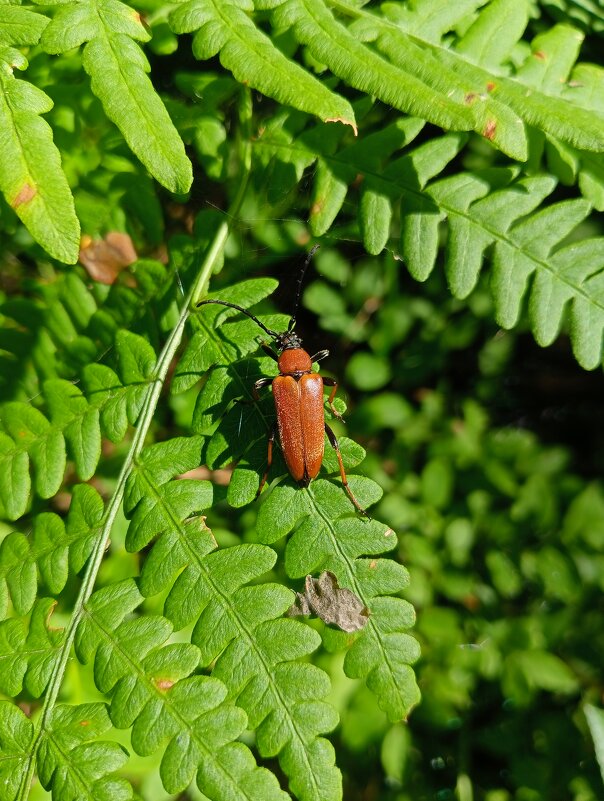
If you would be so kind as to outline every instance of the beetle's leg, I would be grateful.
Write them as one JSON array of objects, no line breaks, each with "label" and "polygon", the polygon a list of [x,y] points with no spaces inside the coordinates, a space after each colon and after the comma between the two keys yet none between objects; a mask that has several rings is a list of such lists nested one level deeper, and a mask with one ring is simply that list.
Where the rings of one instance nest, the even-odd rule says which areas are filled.
[{"label": "beetle's leg", "polygon": [[318,352],[311,357],[311,362],[317,362],[325,358],[329,355],[329,350],[325,349]]},{"label": "beetle's leg", "polygon": [[272,453],[274,441],[276,436],[277,428],[276,423],[272,428],[268,438],[267,461],[267,467],[265,472],[260,482],[256,495],[257,498],[262,491],[263,487],[266,482],[269,471],[272,464]]},{"label": "beetle's leg", "polygon": [[262,388],[271,384],[273,380],[272,378],[261,378],[254,383],[252,392],[255,401],[260,401],[259,390]]},{"label": "beetle's leg", "polygon": [[271,358],[278,363],[279,356],[271,346],[267,342],[261,341],[260,345],[263,351]]},{"label": "beetle's leg", "polygon": [[325,423],[325,429],[330,443],[335,450],[339,465],[342,482],[345,490],[353,504],[359,513],[369,519],[370,518],[367,512],[360,505],[349,486],[344,467],[338,441],[332,429]]},{"label": "beetle's leg", "polygon": [[328,403],[334,416],[339,420],[343,420],[342,416],[337,411],[333,405],[333,401],[335,397],[338,388],[338,384],[336,380],[332,378],[327,377],[323,377],[323,384],[326,386],[333,387],[328,399]]}]

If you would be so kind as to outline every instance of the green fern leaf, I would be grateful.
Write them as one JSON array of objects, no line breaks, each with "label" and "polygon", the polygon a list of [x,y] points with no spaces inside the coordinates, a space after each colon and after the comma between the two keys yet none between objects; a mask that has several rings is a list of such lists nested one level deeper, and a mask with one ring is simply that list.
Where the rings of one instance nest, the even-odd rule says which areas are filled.
[{"label": "green fern leaf", "polygon": [[[322,570],[330,570],[337,576],[339,585],[351,589],[370,611],[369,620],[346,657],[344,668],[352,678],[366,678],[369,688],[376,694],[380,706],[392,720],[406,718],[412,708],[419,700],[419,692],[410,666],[419,656],[418,644],[405,631],[414,624],[413,608],[406,602],[397,598],[388,598],[383,594],[401,591],[408,585],[408,574],[404,568],[388,560],[359,558],[363,555],[378,554],[396,547],[396,537],[390,529],[375,521],[362,521],[342,512],[341,491],[328,482],[317,479],[304,491],[282,485],[274,489],[261,508],[256,529],[262,542],[274,542],[295,529],[286,549],[286,569],[291,577],[300,577]],[[366,478],[363,482],[366,486],[354,482],[354,476],[351,485],[361,501],[376,500],[376,490]]]},{"label": "green fern leaf", "polygon": [[[232,316],[235,312],[216,306],[206,306],[199,313],[190,319],[193,334],[177,366],[171,386],[172,393],[178,394],[185,391],[198,382],[201,376],[216,363],[233,360],[243,355],[240,348],[246,346],[240,343],[236,349],[227,341],[217,341],[213,335],[215,319],[222,313],[226,317]],[[240,283],[233,294],[229,294],[229,300],[240,305],[253,305],[269,295],[276,288],[277,282],[272,279],[255,279]],[[216,293],[211,296],[217,299],[223,298],[224,293]],[[247,352],[255,347],[253,341],[247,347]],[[249,338],[253,340],[254,335]]]},{"label": "green fern leaf", "polygon": [[547,93],[558,94],[564,90],[579,53],[583,37],[577,29],[562,25],[557,25],[545,33],[535,37],[531,44],[532,58],[526,60],[517,71],[516,76],[522,82],[538,88]]},{"label": "green fern leaf", "polygon": [[106,436],[113,442],[120,442],[125,435],[129,424],[135,423],[141,410],[147,388],[152,380],[156,361],[156,354],[147,340],[126,330],[120,329],[115,337],[115,343],[119,376],[108,366],[99,364],[90,364],[85,366],[82,372],[83,381],[90,404],[94,408],[99,410],[101,427]]},{"label": "green fern leaf", "polygon": [[526,0],[496,0],[483,6],[474,22],[454,44],[439,41],[464,16],[466,5],[456,4],[444,12],[441,3],[418,3],[411,8],[389,3],[382,6],[383,17],[342,2],[337,6],[356,19],[350,29],[363,39],[374,41],[378,49],[393,63],[439,92],[448,86],[453,99],[470,110],[475,120],[474,129],[511,157],[523,161],[527,159],[527,141],[523,123],[527,123],[563,141],[588,150],[601,151],[604,146],[602,131],[604,116],[591,114],[585,109],[594,108],[594,100],[585,104],[576,88],[578,81],[575,74],[583,65],[568,74],[582,36],[578,32],[562,26],[534,39],[532,53],[510,77],[510,54],[526,27],[528,6]]},{"label": "green fern leaf", "polygon": [[529,0],[493,0],[484,7],[474,22],[455,46],[456,52],[468,57],[473,63],[477,63],[486,68],[493,68],[498,66],[508,58],[510,52],[525,30],[529,16]]},{"label": "green fern leaf", "polygon": [[191,516],[212,501],[210,483],[184,480],[170,481],[172,475],[199,465],[201,436],[153,445],[142,453],[126,489],[125,510],[132,519],[126,545],[131,551],[146,546],[153,537],[158,537],[141,572],[141,590],[150,595],[169,589],[165,604],[165,613],[178,630],[197,620],[192,639],[200,650],[200,663],[205,666],[215,663],[213,674],[229,687],[229,697],[247,712],[250,727],[257,729],[258,747],[263,756],[278,756],[283,769],[290,779],[292,790],[303,799],[327,800],[340,798],[340,775],[333,763],[333,748],[318,735],[333,728],[337,722],[334,711],[322,701],[329,690],[329,682],[322,670],[297,662],[320,644],[316,634],[297,622],[276,620],[292,605],[293,593],[276,585],[244,586],[257,579],[273,566],[276,556],[271,549],[258,545],[242,545],[211,553],[217,545],[208,529]]},{"label": "green fern leaf", "polygon": [[83,381],[88,399],[92,405],[100,410],[101,428],[108,438],[115,443],[120,442],[126,434],[129,422],[134,422],[140,410],[143,398],[144,385],[141,392],[139,387],[130,387],[124,388],[116,373],[110,368],[104,365],[96,364],[90,364],[85,367],[83,373]]},{"label": "green fern leaf", "polygon": [[446,94],[435,90],[409,73],[397,68],[357,40],[346,27],[337,21],[321,0],[264,0],[255,7],[273,9],[274,25],[279,28],[292,28],[298,41],[306,45],[317,60],[328,67],[333,73],[355,88],[379,98],[384,102],[413,116],[418,116],[444,128],[458,130],[467,130],[473,127],[472,113],[462,105],[452,102]]},{"label": "green fern leaf", "polygon": [[[579,148],[601,152],[604,148],[604,138],[603,129],[604,115],[592,112],[580,107],[569,99],[558,97],[538,91],[527,91],[527,87],[515,79],[499,76],[494,81],[492,73],[473,65],[451,52],[441,49],[436,56],[447,69],[457,69],[460,75],[469,81],[475,93],[479,95],[487,88],[491,97],[509,108],[520,118],[530,125]],[[497,117],[493,117],[493,125],[498,125]]]},{"label": "green fern leaf", "polygon": [[275,47],[270,39],[257,28],[246,13],[253,10],[253,3],[249,0],[238,0],[227,2],[217,2],[213,0],[190,0],[171,14],[170,18],[172,29],[178,33],[196,31],[193,48],[197,58],[208,59],[220,53],[221,63],[234,74],[236,79],[287,105],[317,116],[325,122],[342,122],[356,129],[354,113],[348,101],[330,90],[298,65],[288,59]]},{"label": "green fern leaf", "polygon": [[16,446],[13,440],[5,434],[0,433],[0,461],[2,468],[0,472],[0,496],[6,517],[10,520],[17,520],[26,511],[30,490],[29,460],[27,453]]},{"label": "green fern leaf", "polygon": [[91,407],[80,389],[70,382],[58,379],[46,382],[44,392],[50,411],[52,423],[62,428],[79,476],[84,480],[91,478],[94,474],[101,452],[101,434],[98,409]]},{"label": "green fern leaf", "polygon": [[44,598],[37,601],[32,611],[29,625],[23,619],[11,618],[0,623],[0,691],[13,698],[21,693],[24,687],[35,699],[42,694],[48,682],[57,655],[64,638],[64,630],[53,628],[48,623],[55,605],[52,599]]},{"label": "green fern leaf", "polygon": [[[425,188],[421,202],[413,198],[414,216],[404,216],[401,240],[402,253],[411,273],[420,280],[425,279],[434,266],[437,251],[417,248],[417,231],[431,229],[436,237],[438,224],[446,215],[450,231],[446,255],[446,271],[452,291],[458,297],[466,297],[476,284],[486,248],[494,243],[492,286],[498,322],[508,329],[517,324],[525,294],[530,293],[529,308],[532,328],[539,345],[549,345],[559,333],[567,306],[570,306],[571,338],[576,358],[584,368],[593,369],[601,362],[604,325],[601,290],[602,239],[594,238],[563,246],[559,245],[590,212],[589,204],[581,200],[558,203],[535,212],[554,188],[555,180],[548,175],[509,182],[512,176],[508,171],[494,170],[482,175],[464,174],[437,181]],[[535,279],[529,289],[529,279],[534,275]]]},{"label": "green fern leaf", "polygon": [[55,495],[61,485],[65,468],[66,455],[64,439],[60,431],[53,428],[49,422],[38,410],[26,403],[6,403],[0,410],[0,422],[5,430],[19,446],[29,453],[35,469],[35,484],[37,493],[43,498],[49,498]]},{"label": "green fern leaf", "polygon": [[460,0],[453,5],[447,0],[417,0],[413,5],[403,5],[397,2],[384,2],[381,6],[381,10],[386,18],[398,24],[407,31],[416,37],[429,41],[438,42],[447,33],[466,20],[484,4],[483,0]]},{"label": "green fern leaf", "polygon": [[184,150],[184,146],[164,106],[146,74],[151,69],[140,47],[132,40],[147,41],[150,37],[141,22],[137,12],[117,0],[88,0],[62,6],[42,35],[42,45],[48,53],[61,53],[87,42],[83,51],[83,66],[91,78],[91,88],[103,104],[106,114],[118,126],[130,148],[156,179],[172,192],[185,193],[192,183],[192,168]]},{"label": "green fern leaf", "polygon": [[388,240],[392,216],[392,206],[389,198],[377,191],[373,190],[367,186],[362,192],[359,213],[361,224],[361,235],[368,253],[375,255],[379,254],[384,248]]},{"label": "green fern leaf", "polygon": [[0,44],[18,46],[36,44],[49,21],[44,15],[17,5],[4,5],[0,19]]},{"label": "green fern leaf", "polygon": [[165,644],[173,628],[165,618],[148,616],[129,619],[143,599],[132,580],[128,580],[96,592],[87,604],[85,614],[76,636],[76,652],[84,663],[95,657],[95,680],[100,690],[112,694],[110,716],[118,728],[132,728],[132,744],[137,754],[148,755],[167,742],[160,768],[163,784],[170,793],[186,789],[197,770],[199,788],[213,799],[262,799],[284,801],[285,797],[272,773],[257,767],[242,744],[233,742],[246,726],[247,718],[242,710],[225,701],[227,690],[218,679],[192,674],[199,662],[199,651],[194,645],[183,643]]},{"label": "green fern leaf", "polygon": [[[19,532],[13,532],[4,538],[0,546],[0,554],[1,574],[12,599],[17,614],[23,615],[29,612],[35,600],[37,585],[37,575],[36,566],[30,555],[29,539]],[[6,596],[5,591],[1,595]]]},{"label": "green fern leaf", "polygon": [[0,44],[0,157],[0,188],[7,201],[34,237],[55,259],[74,264],[78,256],[80,231],[69,186],[61,167],[60,154],[53,142],[51,129],[40,115],[49,111],[53,104],[49,97],[38,88],[14,77],[14,69],[25,69],[28,61],[17,51]]},{"label": "green fern leaf", "polygon": [[34,519],[32,537],[27,537],[19,532],[14,532],[6,536],[0,545],[0,616],[5,617],[9,593],[18,614],[27,615],[35,601],[38,581],[37,570],[47,588],[54,594],[60,593],[66,584],[70,567],[73,573],[79,572],[88,558],[99,532],[104,512],[102,499],[92,487],[84,484],[75,486],[66,522],[55,513],[42,513]]},{"label": "green fern leaf", "polygon": [[124,384],[134,384],[138,383],[147,384],[155,366],[156,358],[154,350],[144,338],[128,331],[120,330],[116,338],[116,346],[121,378]]},{"label": "green fern leaf", "polygon": [[30,746],[33,736],[33,726],[32,722],[19,707],[10,702],[2,700],[0,704],[0,801],[14,801],[18,791],[21,778],[29,757]]},{"label": "green fern leaf", "polygon": [[341,179],[324,160],[318,159],[309,219],[312,232],[315,236],[320,236],[329,230],[345,200],[348,188],[346,181]]},{"label": "green fern leaf", "polygon": [[133,796],[132,788],[126,780],[118,778],[112,774],[127,762],[127,753],[119,743],[95,739],[112,728],[105,705],[100,703],[91,703],[72,707],[63,705],[54,708],[49,727],[45,732],[38,753],[38,773],[42,786],[52,791],[53,799],[70,799],[74,801],[129,801]]}]

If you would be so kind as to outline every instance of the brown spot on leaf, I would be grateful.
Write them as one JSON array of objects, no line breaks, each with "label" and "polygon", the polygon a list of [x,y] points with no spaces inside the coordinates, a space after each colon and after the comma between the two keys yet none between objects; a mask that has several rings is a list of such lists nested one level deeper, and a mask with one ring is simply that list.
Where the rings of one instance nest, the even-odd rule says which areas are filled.
[{"label": "brown spot on leaf", "polygon": [[25,183],[11,202],[11,206],[15,209],[24,204],[32,200],[37,195],[37,189],[29,183]]},{"label": "brown spot on leaf", "polygon": [[539,60],[545,61],[547,58],[547,54],[540,50],[533,52],[534,57]]},{"label": "brown spot on leaf", "polygon": [[127,234],[119,232],[110,232],[102,240],[93,240],[88,236],[82,236],[79,260],[93,280],[106,284],[112,284],[123,269],[136,261],[138,257],[131,239]]},{"label": "brown spot on leaf", "polygon": [[371,561],[369,565],[370,569],[374,569],[377,567],[378,561],[375,559],[371,560]]},{"label": "brown spot on leaf", "polygon": [[62,630],[62,627],[55,627],[50,625],[50,620],[53,613],[57,605],[57,601],[54,601],[49,608],[47,613],[45,617],[45,625],[48,630],[53,631],[58,631]]},{"label": "brown spot on leaf", "polygon": [[472,93],[467,93],[464,98],[464,102],[468,105],[472,104],[477,97],[478,96],[476,93],[470,92]]},{"label": "brown spot on leaf", "polygon": [[492,92],[496,87],[496,83],[492,81],[488,81],[486,85],[487,92]]},{"label": "brown spot on leaf", "polygon": [[89,720],[83,720],[79,722],[79,725],[83,727],[91,725]]},{"label": "brown spot on leaf", "polygon": [[174,681],[170,679],[155,679],[155,686],[162,691],[166,691],[170,689],[174,685]]},{"label": "brown spot on leaf", "polygon": [[310,215],[311,217],[315,216],[321,212],[324,206],[324,202],[322,201],[316,201],[311,207],[310,211]]},{"label": "brown spot on leaf", "polygon": [[484,131],[484,135],[487,140],[493,141],[495,137],[497,128],[497,122],[494,120],[489,120]]}]

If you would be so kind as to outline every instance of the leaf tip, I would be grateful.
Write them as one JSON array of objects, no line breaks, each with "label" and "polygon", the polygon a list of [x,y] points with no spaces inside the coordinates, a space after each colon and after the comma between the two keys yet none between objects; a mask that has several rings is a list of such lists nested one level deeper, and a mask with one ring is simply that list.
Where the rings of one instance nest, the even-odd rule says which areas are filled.
[{"label": "leaf tip", "polygon": [[323,121],[326,123],[330,123],[339,122],[343,124],[348,125],[352,128],[356,138],[358,135],[358,129],[354,121],[341,117],[335,117],[333,118],[327,118]]}]

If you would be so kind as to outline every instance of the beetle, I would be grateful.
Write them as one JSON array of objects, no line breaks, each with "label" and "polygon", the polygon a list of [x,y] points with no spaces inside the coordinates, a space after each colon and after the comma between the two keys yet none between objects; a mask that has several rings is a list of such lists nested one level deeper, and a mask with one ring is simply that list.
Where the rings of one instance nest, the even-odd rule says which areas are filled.
[{"label": "beetle", "polygon": [[325,432],[337,456],[343,486],[356,510],[363,516],[368,517],[367,513],[356,499],[348,483],[337,438],[325,420],[323,395],[324,387],[331,387],[328,403],[335,418],[343,419],[332,404],[339,386],[334,379],[322,376],[312,371],[312,365],[328,356],[329,350],[322,350],[312,356],[302,347],[302,340],[294,330],[296,322],[296,310],[298,305],[304,272],[318,246],[314,246],[309,253],[298,280],[298,287],[293,313],[286,331],[278,332],[271,330],[245,308],[233,303],[216,299],[206,299],[197,303],[197,308],[206,304],[217,304],[235,309],[252,319],[273,341],[276,350],[265,342],[261,343],[262,350],[278,363],[279,375],[273,378],[262,378],[256,381],[253,387],[254,400],[259,400],[259,390],[271,384],[276,412],[276,422],[271,429],[268,441],[267,468],[259,485],[257,496],[262,492],[272,463],[273,446],[277,432],[287,467],[291,475],[300,486],[306,487],[318,474],[323,461]]}]

